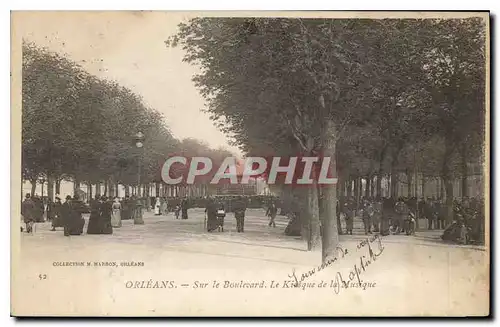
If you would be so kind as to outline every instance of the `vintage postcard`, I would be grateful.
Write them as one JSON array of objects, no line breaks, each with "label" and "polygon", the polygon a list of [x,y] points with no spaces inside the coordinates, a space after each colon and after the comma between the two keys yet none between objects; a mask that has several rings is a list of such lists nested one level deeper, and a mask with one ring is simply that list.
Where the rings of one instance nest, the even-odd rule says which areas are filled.
[{"label": "vintage postcard", "polygon": [[171,317],[210,316],[362,316],[486,316],[490,314],[490,121],[490,31],[489,12],[302,12],[25,11],[12,13],[11,76],[12,107],[11,237],[11,315],[16,316],[164,316]]}]

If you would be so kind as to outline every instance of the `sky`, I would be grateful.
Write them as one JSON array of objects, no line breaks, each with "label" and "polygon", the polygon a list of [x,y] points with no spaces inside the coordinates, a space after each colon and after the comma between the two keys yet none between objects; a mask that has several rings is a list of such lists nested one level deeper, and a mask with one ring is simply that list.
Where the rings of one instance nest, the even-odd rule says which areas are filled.
[{"label": "sky", "polygon": [[198,68],[182,62],[184,51],[178,48],[168,48],[164,42],[171,35],[176,33],[178,23],[189,20],[187,13],[143,12],[23,12],[19,24],[16,24],[17,33],[26,40],[60,53],[79,64],[90,73],[103,78],[114,80],[142,96],[146,104],[162,113],[174,136],[180,139],[191,137],[204,141],[214,148],[224,147],[240,156],[240,151],[235,147],[228,145],[228,138],[213,125],[207,114],[201,111],[205,106],[205,102],[190,79],[198,72]]}]

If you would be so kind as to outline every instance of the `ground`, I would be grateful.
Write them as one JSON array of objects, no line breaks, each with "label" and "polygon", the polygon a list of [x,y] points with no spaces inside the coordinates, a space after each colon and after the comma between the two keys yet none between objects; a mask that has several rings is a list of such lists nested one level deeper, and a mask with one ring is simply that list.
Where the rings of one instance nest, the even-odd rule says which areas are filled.
[{"label": "ground", "polygon": [[[34,235],[20,234],[18,252],[14,252],[14,267],[15,289],[13,314],[110,315],[305,315],[486,315],[489,309],[489,253],[482,247],[445,244],[439,239],[441,231],[422,231],[413,236],[397,235],[377,239],[363,235],[361,221],[355,221],[354,236],[340,236],[343,255],[326,267],[321,267],[321,252],[307,252],[305,244],[299,237],[284,236],[287,217],[277,216],[277,228],[269,227],[263,209],[248,209],[244,233],[237,233],[235,220],[232,214],[227,214],[224,232],[207,233],[204,229],[204,214],[202,209],[189,209],[189,220],[177,220],[172,216],[155,216],[150,212],[145,212],[144,225],[134,225],[132,220],[123,221],[123,227],[115,229],[113,235],[88,235],[64,237],[62,230],[50,231],[50,223],[37,224]],[[264,288],[233,288],[245,282],[252,282]],[[85,266],[62,266],[70,261],[84,262]],[[301,282],[300,287],[291,287],[295,277]],[[353,279],[347,287],[339,288],[349,277]]]}]

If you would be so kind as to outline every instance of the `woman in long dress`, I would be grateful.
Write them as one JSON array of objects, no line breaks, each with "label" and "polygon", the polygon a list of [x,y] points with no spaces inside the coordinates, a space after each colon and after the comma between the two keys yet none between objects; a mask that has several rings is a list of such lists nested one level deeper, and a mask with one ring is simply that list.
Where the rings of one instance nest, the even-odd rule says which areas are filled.
[{"label": "woman in long dress", "polygon": [[160,199],[158,196],[155,201],[154,210],[155,215],[159,215],[161,214],[160,209],[161,205],[160,203]]},{"label": "woman in long dress", "polygon": [[111,223],[112,227],[117,228],[121,227],[122,226],[121,217],[121,204],[118,198],[116,198],[115,197],[114,202],[112,205],[112,210]]},{"label": "woman in long dress", "polygon": [[209,200],[206,207],[205,212],[207,216],[207,231],[210,232],[218,228],[219,225],[217,217],[217,207],[215,202],[213,199],[209,199]]},{"label": "woman in long dress", "polygon": [[96,195],[95,199],[91,200],[90,203],[90,216],[87,229],[87,234],[101,234],[101,227],[102,223],[101,222],[100,209],[102,202],[100,201],[101,199],[99,195]]},{"label": "woman in long dress", "polygon": [[111,222],[112,200],[108,199],[104,196],[102,198],[102,202],[100,207],[101,227],[101,233],[104,234],[112,234],[113,232]]}]

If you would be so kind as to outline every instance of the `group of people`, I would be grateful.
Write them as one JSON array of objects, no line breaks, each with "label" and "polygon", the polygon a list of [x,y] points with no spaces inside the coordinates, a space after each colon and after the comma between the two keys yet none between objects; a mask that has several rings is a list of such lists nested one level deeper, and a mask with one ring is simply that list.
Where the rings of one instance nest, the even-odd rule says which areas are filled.
[{"label": "group of people", "polygon": [[173,211],[175,215],[176,219],[179,219],[180,214],[182,219],[188,219],[188,211],[190,204],[187,197],[181,199],[179,198],[174,198],[158,197],[153,199],[152,206],[154,210],[154,215],[161,215],[165,216],[169,214],[169,213]]},{"label": "group of people", "polygon": [[[96,198],[90,200],[90,214],[89,223],[87,229],[87,234],[112,234],[113,228],[118,228],[122,226],[122,219],[135,219],[138,214],[138,210],[141,210],[140,199],[127,196],[121,201],[117,198],[96,195]],[[47,220],[52,222],[52,231],[56,231],[56,228],[63,228],[65,236],[83,234],[85,222],[82,215],[89,211],[83,202],[79,199],[78,195],[71,196],[67,195],[63,204],[60,197],[56,194],[54,203],[48,199],[46,211]],[[44,221],[43,216],[44,211],[40,207],[37,201],[32,198],[30,194],[26,194],[25,198],[21,206],[21,213],[25,226],[21,231],[32,232],[33,228],[33,223]]]},{"label": "group of people", "polygon": [[121,203],[119,199],[115,198],[97,195],[95,198],[90,201],[90,216],[86,234],[113,234],[113,228],[120,228],[122,225],[122,214],[124,219],[131,219],[131,213],[136,210],[129,210],[129,207],[122,206],[122,203],[125,202],[125,198]]},{"label": "group of people", "polygon": [[[226,216],[226,206],[224,202],[220,199],[216,199],[212,197],[208,197],[206,204],[205,212],[207,220],[206,225],[207,231],[210,232],[217,230],[224,231],[224,220]],[[244,226],[245,214],[247,207],[247,202],[245,198],[241,196],[239,196],[234,199],[232,199],[231,203],[232,211],[236,220],[237,230],[238,233],[244,233]]]},{"label": "group of people", "polygon": [[[61,203],[60,197],[56,195],[55,202],[49,202],[47,206],[47,219],[52,221],[52,230],[55,231],[57,227],[63,227],[65,236],[82,234],[85,222],[82,215],[85,211],[85,207],[83,203],[76,194],[74,197],[68,195],[65,202]],[[43,209],[42,212],[36,200],[32,199],[31,194],[26,194],[25,198],[21,206],[21,213],[25,226],[26,232],[31,233],[33,230],[33,225],[34,223],[43,221]],[[40,218],[40,210],[42,214],[42,218]],[[23,227],[20,231],[24,231]]]},{"label": "group of people", "polygon": [[337,206],[337,223],[339,230],[339,234],[343,234],[341,227],[341,216],[345,218],[346,234],[352,234],[354,217],[358,215],[362,218],[365,234],[379,232],[383,235],[396,234],[404,232],[411,235],[414,230],[415,219],[420,218],[427,220],[427,226],[429,230],[435,229],[444,230],[443,239],[460,239],[463,243],[465,238],[479,240],[484,238],[484,203],[480,199],[464,197],[460,202],[457,198],[453,202],[453,220],[452,224],[446,224],[447,206],[442,200],[433,198],[422,199],[401,197],[397,199],[391,198],[362,198],[359,206],[354,197],[345,197],[339,199]]}]

